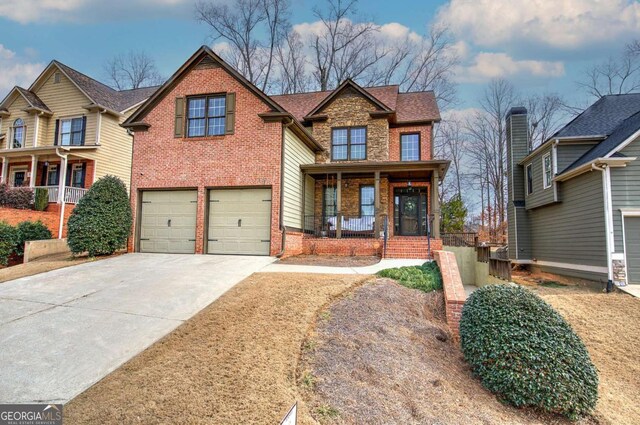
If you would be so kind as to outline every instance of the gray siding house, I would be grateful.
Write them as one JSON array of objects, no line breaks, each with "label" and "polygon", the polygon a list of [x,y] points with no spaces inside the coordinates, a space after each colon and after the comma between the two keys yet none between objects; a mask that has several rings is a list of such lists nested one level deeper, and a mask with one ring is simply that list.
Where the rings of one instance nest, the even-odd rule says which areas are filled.
[{"label": "gray siding house", "polygon": [[622,285],[640,283],[640,93],[634,94],[604,96],[537,148],[531,151],[528,130],[527,110],[521,107],[512,108],[506,118],[508,149],[508,212],[509,256],[513,263],[527,265],[549,272]]}]

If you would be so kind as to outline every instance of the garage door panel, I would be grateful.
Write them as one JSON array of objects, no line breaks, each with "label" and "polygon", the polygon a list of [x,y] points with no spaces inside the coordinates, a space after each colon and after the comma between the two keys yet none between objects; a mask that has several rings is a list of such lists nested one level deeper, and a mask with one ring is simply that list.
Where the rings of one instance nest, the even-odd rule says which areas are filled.
[{"label": "garage door panel", "polygon": [[270,247],[271,195],[271,189],[234,189],[230,190],[210,190],[209,228],[208,233],[208,252],[218,254],[246,254],[269,255]]},{"label": "garage door panel", "polygon": [[195,253],[195,237],[197,206],[197,192],[193,190],[176,190],[174,191],[147,191],[142,194],[141,226],[140,237],[140,252],[185,253]]}]

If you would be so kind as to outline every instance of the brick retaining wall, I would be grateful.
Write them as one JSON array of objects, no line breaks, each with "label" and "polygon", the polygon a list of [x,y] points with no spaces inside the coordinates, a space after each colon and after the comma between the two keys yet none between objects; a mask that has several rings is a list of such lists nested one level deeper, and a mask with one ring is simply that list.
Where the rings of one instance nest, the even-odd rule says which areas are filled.
[{"label": "brick retaining wall", "polygon": [[454,252],[442,251],[434,251],[434,256],[442,274],[443,282],[443,289],[445,300],[446,319],[449,326],[455,339],[459,341],[459,325],[464,304],[466,300],[466,295],[458,268]]},{"label": "brick retaining wall", "polygon": [[356,255],[357,256],[372,256],[381,255],[383,243],[382,240],[372,239],[341,239],[303,238],[302,242],[303,254],[331,255],[346,256]]}]

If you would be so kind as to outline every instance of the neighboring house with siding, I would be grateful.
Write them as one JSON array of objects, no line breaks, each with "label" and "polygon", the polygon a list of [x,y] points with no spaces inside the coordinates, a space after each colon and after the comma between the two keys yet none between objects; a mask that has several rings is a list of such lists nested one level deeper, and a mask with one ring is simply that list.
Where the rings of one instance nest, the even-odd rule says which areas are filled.
[{"label": "neighboring house with siding", "polygon": [[132,136],[120,124],[135,111],[137,107],[155,91],[156,87],[117,91],[55,60],[46,67],[29,88],[14,87],[0,104],[0,157],[2,161],[1,180],[11,186],[47,187],[49,195],[50,208],[55,209],[54,203],[77,203],[95,180],[107,175],[115,175],[129,185],[131,168]]},{"label": "neighboring house with siding", "polygon": [[600,281],[609,281],[618,284],[640,284],[640,94],[604,96],[532,152],[530,148],[526,108],[513,108],[506,118],[508,149],[509,196],[508,211],[509,237],[509,255],[513,263],[534,266],[546,271]]},{"label": "neighboring house with siding", "polygon": [[441,119],[433,92],[400,93],[398,86],[362,88],[349,79],[333,91],[267,96],[204,45],[153,95],[122,125],[134,131],[131,200],[135,216],[131,250],[145,252],[284,255],[307,253],[360,254],[426,258],[429,248],[442,246],[438,236],[439,221],[438,184],[445,174],[449,162],[433,159],[432,128]]}]

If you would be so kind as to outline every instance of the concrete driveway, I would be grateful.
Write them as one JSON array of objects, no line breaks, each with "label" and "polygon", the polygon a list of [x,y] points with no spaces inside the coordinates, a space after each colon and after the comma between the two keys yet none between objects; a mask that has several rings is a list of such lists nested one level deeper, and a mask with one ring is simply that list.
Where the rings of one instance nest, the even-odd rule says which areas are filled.
[{"label": "concrete driveway", "polygon": [[65,403],[190,318],[240,281],[274,261],[269,257],[146,254],[130,254],[57,270],[0,284],[0,403],[56,402]]}]

